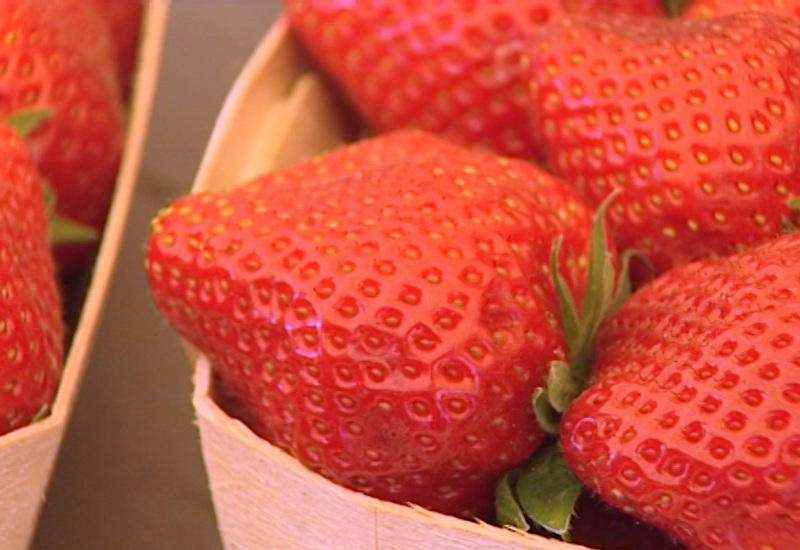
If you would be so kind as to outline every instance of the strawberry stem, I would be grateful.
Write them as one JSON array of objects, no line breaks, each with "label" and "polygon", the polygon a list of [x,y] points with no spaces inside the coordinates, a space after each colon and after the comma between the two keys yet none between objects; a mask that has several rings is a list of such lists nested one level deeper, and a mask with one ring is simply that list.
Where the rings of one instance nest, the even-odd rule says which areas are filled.
[{"label": "strawberry stem", "polygon": [[607,209],[620,192],[615,190],[600,206],[596,212],[593,220],[585,297],[579,314],[577,313],[572,292],[561,276],[558,264],[559,253],[562,240],[560,236],[554,240],[551,256],[551,270],[559,304],[563,330],[570,360],[568,365],[558,361],[551,363],[545,388],[536,390],[533,396],[533,407],[542,428],[549,433],[558,433],[558,418],[573,399],[582,392],[588,382],[591,371],[591,355],[596,334],[601,322],[626,299],[630,292],[631,287],[627,271],[633,253],[624,253],[620,273],[616,268],[613,256],[608,250],[605,217]]},{"label": "strawberry stem", "polygon": [[[613,254],[609,251],[605,219],[606,210],[620,192],[615,190],[597,209],[592,226],[586,288],[582,306],[578,314],[572,292],[561,276],[558,261],[562,240],[560,236],[554,240],[551,256],[551,269],[561,317],[562,327],[567,344],[569,363],[557,360],[550,363],[545,386],[535,389],[532,399],[533,410],[542,429],[557,437],[560,430],[561,415],[589,383],[594,342],[601,323],[627,299],[632,289],[628,273],[631,258],[641,255],[635,251],[627,251],[621,256],[620,269],[616,267]],[[503,476],[496,490],[496,504],[498,520],[503,524],[526,530],[540,529],[567,539],[575,504],[583,486],[570,470],[561,453],[557,440],[542,446],[527,464]]]}]

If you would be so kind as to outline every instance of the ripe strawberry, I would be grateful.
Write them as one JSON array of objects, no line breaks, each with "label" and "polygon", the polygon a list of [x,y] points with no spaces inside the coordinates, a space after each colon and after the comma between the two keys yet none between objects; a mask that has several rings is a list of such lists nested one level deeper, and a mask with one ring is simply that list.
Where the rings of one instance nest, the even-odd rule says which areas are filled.
[{"label": "ripe strawberry", "polygon": [[800,542],[800,359],[796,343],[800,318],[800,234],[792,234],[732,257],[692,263],[676,268],[639,290],[600,330],[596,343],[593,383],[568,409],[562,423],[561,438],[564,456],[580,479],[610,504],[664,529],[692,549],[795,550]]},{"label": "ripe strawberry", "polygon": [[527,40],[547,23],[568,13],[625,13],[641,15],[663,15],[661,0],[630,2],[619,0],[501,0],[492,2],[415,0],[374,0],[356,3],[333,0],[286,0],[286,11],[294,29],[311,54],[333,78],[368,124],[379,131],[410,127],[419,127],[447,137],[456,142],[507,155],[535,159],[538,154],[531,137],[526,116],[528,98],[520,60]]},{"label": "ripe strawberry", "polygon": [[62,368],[64,331],[54,266],[47,240],[47,221],[41,181],[28,151],[21,139],[6,125],[0,124],[0,247],[0,367],[0,435],[27,424],[47,412],[55,396]]},{"label": "ripe strawberry", "polygon": [[648,256],[658,272],[694,259],[728,253],[772,238],[798,219],[788,202],[800,193],[800,180],[795,176],[800,162],[800,108],[796,100],[800,85],[800,21],[755,12],[698,21],[636,21],[617,19],[574,19],[555,28],[532,48],[530,68],[533,128],[554,172],[573,184],[591,204],[600,204],[613,189],[621,193],[609,211],[609,223],[620,248],[637,248]]},{"label": "ripe strawberry", "polygon": [[352,145],[221,194],[207,193],[180,199],[155,218],[147,253],[147,268],[154,301],[181,335],[209,356],[219,377],[255,432],[276,442],[310,467],[344,485],[391,501],[409,502],[461,516],[489,515],[494,483],[502,471],[525,460],[542,441],[542,432],[528,404],[534,388],[541,385],[549,360],[565,357],[565,343],[558,322],[558,303],[549,274],[551,243],[558,234],[563,238],[559,264],[579,302],[583,293],[592,215],[572,191],[556,179],[527,163],[471,152],[420,131],[400,131]]},{"label": "ripe strawberry", "polygon": [[137,55],[143,11],[143,0],[92,0],[91,4],[102,17],[111,32],[117,77],[122,89],[128,92],[130,88]]},{"label": "ripe strawberry", "polygon": [[709,17],[734,13],[749,10],[767,12],[790,16],[800,16],[800,1],[795,0],[693,0],[681,15],[686,18]]},{"label": "ripe strawberry", "polygon": [[[99,70],[100,58],[88,58],[85,53],[95,39],[89,38],[89,28],[68,30],[63,21],[81,21],[77,16],[59,20],[56,9],[63,2],[44,3],[28,0],[0,0],[0,59],[0,115],[5,116],[26,109],[50,109],[51,115],[26,138],[44,179],[54,190],[57,196],[57,212],[61,215],[99,230],[103,227],[115,181],[123,140],[123,115],[117,87],[109,76],[113,69]],[[65,270],[75,270],[87,261],[93,248],[73,245],[56,249],[59,266]]]}]

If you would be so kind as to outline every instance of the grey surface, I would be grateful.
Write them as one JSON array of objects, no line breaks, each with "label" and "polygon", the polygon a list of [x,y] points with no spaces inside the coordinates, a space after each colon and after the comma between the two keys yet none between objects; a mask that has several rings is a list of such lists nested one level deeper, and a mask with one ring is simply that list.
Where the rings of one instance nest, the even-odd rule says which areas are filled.
[{"label": "grey surface", "polygon": [[220,546],[191,409],[191,370],[174,334],[157,315],[148,294],[143,267],[143,252],[149,220],[160,206],[189,189],[217,113],[228,90],[247,57],[281,9],[278,0],[173,0],[159,87],[143,167],[120,260],[98,336],[42,514],[34,550],[121,550],[166,549],[219,550]]}]

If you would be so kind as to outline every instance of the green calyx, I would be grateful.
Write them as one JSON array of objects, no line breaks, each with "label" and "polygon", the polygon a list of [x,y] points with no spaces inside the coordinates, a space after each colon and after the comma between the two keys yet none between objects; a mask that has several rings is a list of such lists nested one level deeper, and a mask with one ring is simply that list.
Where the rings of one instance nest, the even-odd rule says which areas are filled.
[{"label": "green calyx", "polygon": [[572,472],[562,455],[560,447],[557,442],[549,442],[542,447],[525,467],[504,474],[496,489],[496,508],[498,522],[503,525],[510,526],[523,531],[534,531],[547,535],[556,535],[565,540],[569,540],[570,524],[576,502],[582,489],[582,485]]},{"label": "green calyx", "polygon": [[95,242],[99,238],[99,234],[97,230],[90,226],[63,216],[56,212],[56,205],[57,199],[55,191],[50,186],[45,184],[43,190],[48,222],[48,239],[51,245],[62,244],[82,244]]},{"label": "green calyx", "polygon": [[554,243],[551,256],[551,268],[562,320],[562,328],[567,344],[569,363],[555,361],[551,363],[545,387],[536,389],[533,398],[534,410],[542,426],[548,433],[557,434],[560,417],[571,401],[585,389],[591,373],[591,356],[596,335],[601,323],[627,299],[631,292],[631,285],[628,275],[628,269],[633,253],[622,254],[621,269],[617,270],[613,256],[607,249],[607,234],[604,220],[607,209],[618,193],[614,193],[603,202],[595,214],[592,227],[589,262],[585,296],[579,313],[570,289],[561,276],[558,265],[561,237],[557,237]]},{"label": "green calyx", "polygon": [[570,470],[561,453],[557,438],[560,429],[561,417],[573,400],[585,390],[590,380],[594,341],[601,323],[630,296],[632,289],[628,273],[630,262],[638,253],[631,250],[621,255],[618,270],[613,253],[608,250],[605,217],[608,207],[618,195],[618,191],[609,196],[596,211],[592,227],[589,262],[585,295],[579,312],[571,291],[561,276],[558,261],[562,238],[558,236],[554,241],[551,256],[551,269],[560,311],[562,328],[567,344],[569,363],[557,360],[550,363],[545,386],[536,389],[532,397],[533,410],[543,430],[554,437],[539,450],[529,462],[517,469],[504,475],[497,487],[496,496],[497,515],[501,524],[525,530],[534,530],[568,539],[570,522],[582,485]]},{"label": "green calyx", "polygon": [[52,113],[51,109],[42,108],[40,109],[26,109],[15,112],[4,117],[4,122],[16,132],[20,137],[24,138],[28,136],[46,120]]},{"label": "green calyx", "polygon": [[[92,227],[61,215],[56,212],[57,195],[50,185],[44,184],[43,193],[47,211],[49,238],[50,245],[59,244],[78,244],[95,242],[99,236],[98,231]],[[23,109],[5,116],[2,120],[23,139],[27,137],[52,115],[52,110],[45,108],[37,109]]]},{"label": "green calyx", "polygon": [[677,18],[685,8],[686,8],[691,4],[691,0],[664,0],[664,8],[666,13],[668,17],[673,18]]}]

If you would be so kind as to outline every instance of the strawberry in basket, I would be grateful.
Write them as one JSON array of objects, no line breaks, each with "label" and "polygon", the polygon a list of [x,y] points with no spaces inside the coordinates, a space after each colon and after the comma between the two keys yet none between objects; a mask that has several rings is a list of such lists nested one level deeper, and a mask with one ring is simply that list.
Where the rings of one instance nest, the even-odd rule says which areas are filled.
[{"label": "strawberry in basket", "polygon": [[21,138],[5,124],[0,124],[0,245],[0,399],[0,434],[4,434],[47,414],[56,393],[63,364],[64,327],[62,323],[60,299],[56,282],[55,269],[48,242],[47,216],[41,181],[30,154]]},{"label": "strawberry in basket", "polygon": [[[387,500],[406,502],[465,517],[491,515],[494,485],[500,473],[525,461],[542,442],[543,433],[530,408],[531,394],[542,384],[551,360],[566,358],[566,342],[559,325],[558,300],[550,272],[555,264],[579,303],[583,301],[587,267],[598,260],[589,256],[590,239],[600,246],[600,263],[612,271],[603,234],[592,236],[592,214],[561,181],[527,163],[468,151],[421,131],[401,131],[354,144],[222,193],[205,193],[178,200],[155,218],[147,251],[147,269],[154,302],[180,334],[209,357],[216,374],[255,432],[286,449],[305,464],[341,484]],[[558,237],[560,246],[551,264],[552,242]]]},{"label": "strawberry in basket", "polygon": [[[104,224],[114,185],[123,141],[123,112],[111,56],[110,42],[98,35],[97,17],[75,0],[56,0],[45,2],[34,0],[0,0],[0,56],[5,61],[0,67],[0,115],[8,116],[31,110],[46,110],[51,114],[26,138],[44,180],[55,192],[57,214],[94,230],[96,242]],[[64,271],[75,271],[85,266],[95,249],[94,245],[56,245],[58,266]]]},{"label": "strawberry in basket", "polygon": [[800,20],[752,12],[701,20],[647,20],[574,18],[548,30],[530,49],[531,113],[534,132],[552,170],[573,185],[590,204],[599,205],[616,189],[620,194],[609,212],[609,225],[620,249],[636,248],[649,257],[658,272],[698,258],[730,253],[766,241],[797,225],[798,217],[790,202],[800,193],[800,100]]},{"label": "strawberry in basket", "polygon": [[545,25],[567,14],[624,13],[634,15],[665,17],[662,0],[582,0],[418,1],[372,0],[357,3],[334,0],[286,0],[286,12],[297,35],[322,68],[330,75],[369,125],[380,132],[409,126],[423,128],[458,142],[507,155],[533,159],[538,157],[538,152],[529,130],[526,115],[528,104],[522,59],[527,40]]},{"label": "strawberry in basket", "polygon": [[561,438],[564,457],[579,478],[609,503],[665,530],[692,549],[795,550],[800,544],[800,352],[797,343],[800,318],[800,234],[789,235],[729,258],[697,262],[676,268],[639,290],[598,332],[592,386],[570,405],[562,421]]}]

